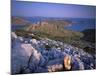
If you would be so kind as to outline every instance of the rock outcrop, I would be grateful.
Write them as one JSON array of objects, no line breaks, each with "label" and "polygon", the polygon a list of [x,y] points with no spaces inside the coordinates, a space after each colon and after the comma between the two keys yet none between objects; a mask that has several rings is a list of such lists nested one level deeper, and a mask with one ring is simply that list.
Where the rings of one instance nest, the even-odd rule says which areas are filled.
[{"label": "rock outcrop", "polygon": [[12,41],[11,39],[12,44],[11,51],[11,70],[12,74],[18,74],[29,73],[33,73],[50,72],[65,71],[76,70],[80,70],[91,69],[95,69],[95,56],[93,56],[83,51],[83,50],[76,47],[74,47],[70,45],[63,43],[62,42],[49,39],[45,38],[47,39],[42,39],[38,40],[34,39],[26,38],[18,36],[13,32],[12,31],[11,37]]}]

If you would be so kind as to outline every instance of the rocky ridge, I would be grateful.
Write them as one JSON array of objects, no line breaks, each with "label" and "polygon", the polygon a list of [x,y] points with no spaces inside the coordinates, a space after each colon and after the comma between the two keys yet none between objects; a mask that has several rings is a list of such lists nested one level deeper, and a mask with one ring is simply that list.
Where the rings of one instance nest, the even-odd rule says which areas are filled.
[{"label": "rocky ridge", "polygon": [[11,59],[12,67],[11,65],[12,74],[17,74],[30,73],[34,73],[49,72],[66,71],[82,70],[86,70],[95,69],[96,68],[95,63],[95,59],[96,61],[95,55],[92,55],[88,53],[84,52],[84,50],[83,49],[79,49],[79,48],[71,46],[71,45],[58,41],[53,40],[46,38],[42,38],[38,40],[34,39],[27,38],[19,36],[17,36],[13,31],[11,34],[11,43],[12,41],[11,52],[12,52]]}]

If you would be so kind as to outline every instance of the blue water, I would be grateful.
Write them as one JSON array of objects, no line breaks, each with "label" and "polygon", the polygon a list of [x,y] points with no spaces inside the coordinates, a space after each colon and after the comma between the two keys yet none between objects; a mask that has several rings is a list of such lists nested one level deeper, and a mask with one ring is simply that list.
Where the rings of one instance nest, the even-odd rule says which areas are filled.
[{"label": "blue water", "polygon": [[77,18],[79,19],[75,18],[77,19],[73,18],[75,19],[68,19],[71,20],[73,22],[75,22],[70,26],[68,28],[68,26],[64,28],[71,30],[80,31],[82,31],[86,29],[96,29],[96,20],[94,19],[87,19]]},{"label": "blue water", "polygon": [[11,25],[12,32],[13,31],[17,29],[21,29],[26,26],[23,25]]}]

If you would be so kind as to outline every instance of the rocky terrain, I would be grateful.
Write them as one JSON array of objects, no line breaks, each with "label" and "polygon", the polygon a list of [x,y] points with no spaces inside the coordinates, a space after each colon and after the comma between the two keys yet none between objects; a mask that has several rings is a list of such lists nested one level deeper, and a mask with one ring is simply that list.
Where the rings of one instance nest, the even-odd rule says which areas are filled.
[{"label": "rocky terrain", "polygon": [[12,41],[11,51],[12,55],[11,56],[11,70],[12,74],[16,74],[31,73],[36,73],[49,72],[66,71],[83,70],[91,70],[96,68],[96,58],[95,54],[92,55],[86,52],[82,49],[75,47],[66,43],[65,43],[58,41],[52,40],[48,38],[42,38],[38,39],[20,36],[16,35],[15,32],[12,32],[11,35],[11,43]]}]

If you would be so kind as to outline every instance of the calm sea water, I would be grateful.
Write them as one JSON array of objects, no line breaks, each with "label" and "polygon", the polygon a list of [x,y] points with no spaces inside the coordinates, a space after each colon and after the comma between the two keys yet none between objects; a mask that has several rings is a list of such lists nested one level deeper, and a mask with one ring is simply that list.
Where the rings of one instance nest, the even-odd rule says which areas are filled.
[{"label": "calm sea water", "polygon": [[71,20],[73,23],[71,26],[67,27],[64,28],[77,31],[82,31],[86,29],[96,29],[96,19],[89,19],[85,18],[87,19],[79,18],[76,18],[72,19],[68,19]]}]

